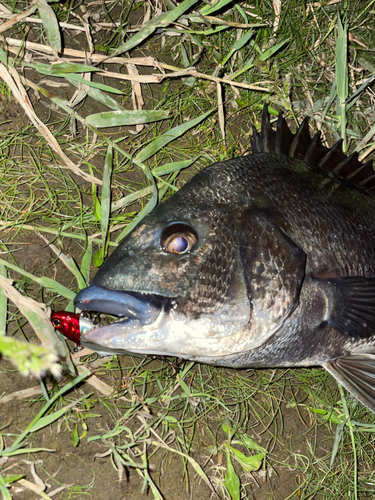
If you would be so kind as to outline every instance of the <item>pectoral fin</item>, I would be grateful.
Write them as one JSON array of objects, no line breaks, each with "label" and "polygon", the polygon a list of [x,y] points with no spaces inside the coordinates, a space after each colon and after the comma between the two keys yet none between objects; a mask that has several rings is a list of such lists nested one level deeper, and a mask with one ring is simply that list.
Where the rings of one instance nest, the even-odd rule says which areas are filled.
[{"label": "pectoral fin", "polygon": [[371,411],[375,413],[375,355],[369,354],[363,354],[361,355],[355,355],[345,356],[329,361],[322,366],[356,398]]},{"label": "pectoral fin", "polygon": [[373,335],[375,331],[375,278],[355,277],[338,277],[340,278],[327,279],[313,278],[321,287],[327,298],[327,315],[325,319],[332,327],[343,335],[358,338],[367,338]]}]

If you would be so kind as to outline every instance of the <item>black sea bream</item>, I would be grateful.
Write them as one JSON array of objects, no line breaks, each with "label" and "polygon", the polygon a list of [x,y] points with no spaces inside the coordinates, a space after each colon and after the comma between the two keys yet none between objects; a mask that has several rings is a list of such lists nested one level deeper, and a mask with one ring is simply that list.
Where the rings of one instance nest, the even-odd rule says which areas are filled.
[{"label": "black sea bream", "polygon": [[109,353],[152,354],[184,358],[214,365],[238,368],[261,367],[323,366],[368,408],[375,412],[375,225],[375,174],[370,163],[360,164],[355,154],[347,158],[341,151],[341,141],[329,150],[322,145],[318,134],[311,140],[306,120],[293,135],[280,114],[275,131],[271,128],[265,108],[260,135],[253,134],[252,154],[213,164],[201,171],[168,200],[155,208],[121,243],[100,269],[89,287],[77,294],[74,305],[83,310],[96,311],[119,317],[120,321],[92,329],[81,338],[82,343],[102,354]]}]

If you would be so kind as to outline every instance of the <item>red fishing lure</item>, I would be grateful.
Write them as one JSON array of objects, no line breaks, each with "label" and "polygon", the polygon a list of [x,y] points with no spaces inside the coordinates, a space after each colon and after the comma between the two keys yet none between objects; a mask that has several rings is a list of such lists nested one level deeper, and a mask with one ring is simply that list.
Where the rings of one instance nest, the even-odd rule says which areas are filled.
[{"label": "red fishing lure", "polygon": [[75,342],[78,347],[82,346],[81,345],[81,336],[87,331],[93,328],[94,324],[87,318],[78,314],[73,313],[65,311],[58,311],[51,314],[51,320],[53,327],[61,333],[67,338]]}]

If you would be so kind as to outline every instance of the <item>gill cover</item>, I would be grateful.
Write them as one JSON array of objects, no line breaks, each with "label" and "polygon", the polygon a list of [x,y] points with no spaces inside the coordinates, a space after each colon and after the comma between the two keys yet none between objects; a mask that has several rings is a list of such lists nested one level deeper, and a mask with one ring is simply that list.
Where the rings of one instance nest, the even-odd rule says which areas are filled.
[{"label": "gill cover", "polygon": [[265,214],[257,214],[247,213],[245,221],[242,222],[243,230],[243,240],[240,248],[242,256],[244,272],[251,306],[251,312],[250,325],[252,341],[249,347],[251,349],[260,345],[280,328],[284,322],[297,307],[300,290],[304,279],[306,255],[299,247],[283,230],[278,224]]}]

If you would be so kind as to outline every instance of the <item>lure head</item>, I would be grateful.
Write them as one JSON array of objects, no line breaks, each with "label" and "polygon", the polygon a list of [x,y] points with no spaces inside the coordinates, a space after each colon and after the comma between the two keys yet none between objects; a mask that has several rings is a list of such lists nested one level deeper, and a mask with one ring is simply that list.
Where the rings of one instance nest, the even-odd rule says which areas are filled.
[{"label": "lure head", "polygon": [[60,311],[52,313],[51,320],[53,327],[61,333],[67,338],[75,343],[79,348],[81,345],[81,338],[80,319],[80,315],[72,313],[65,311]]}]

